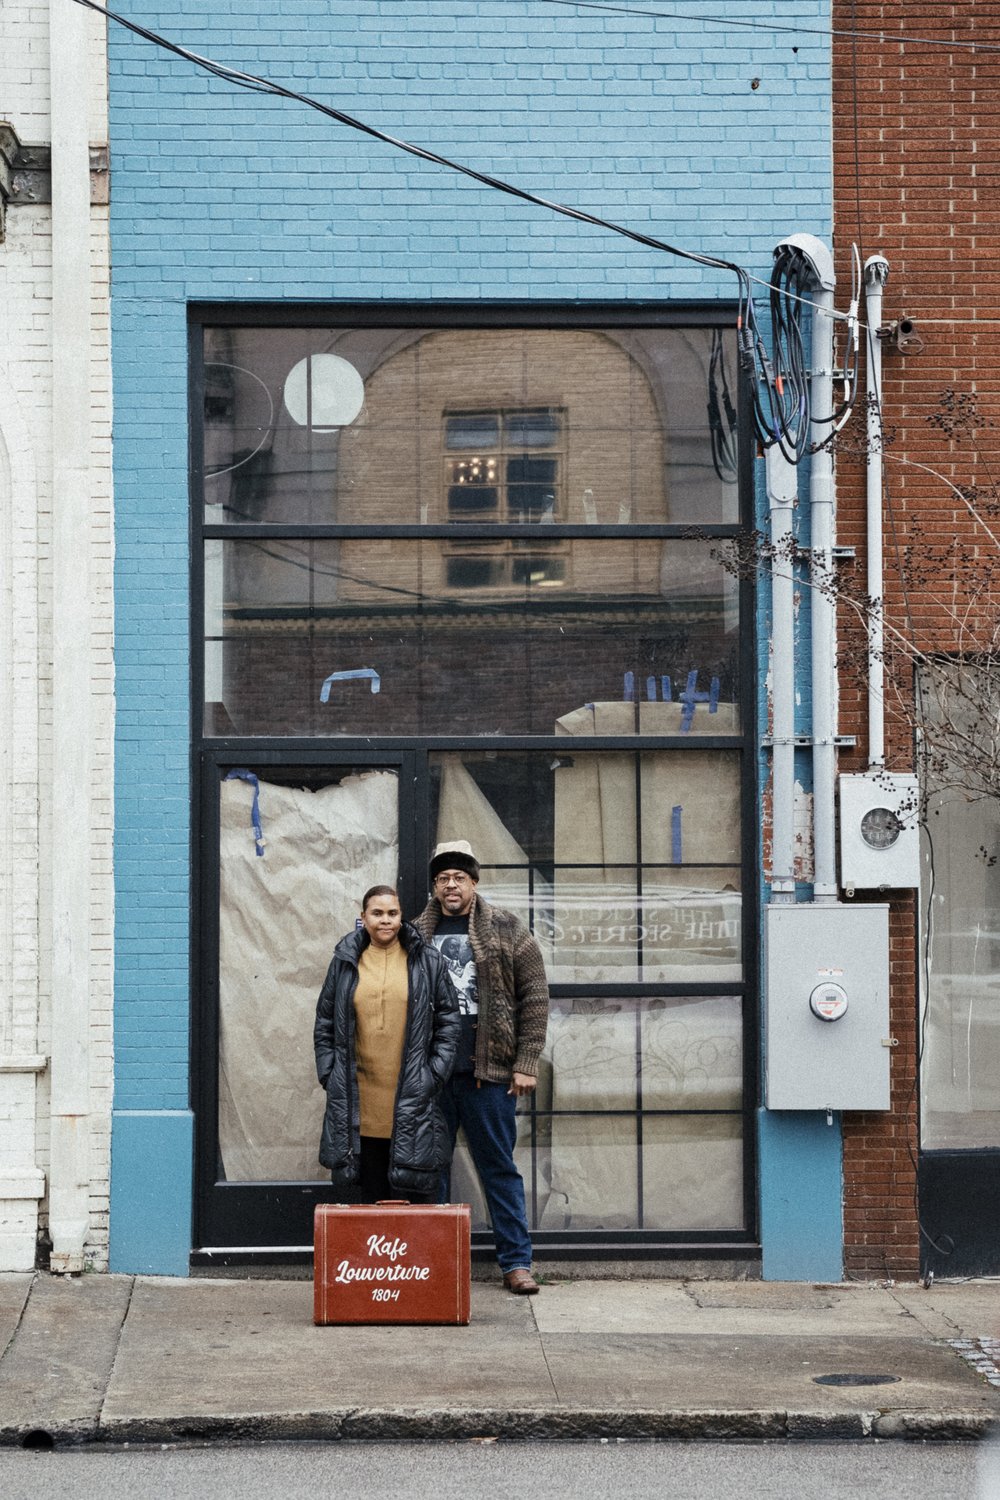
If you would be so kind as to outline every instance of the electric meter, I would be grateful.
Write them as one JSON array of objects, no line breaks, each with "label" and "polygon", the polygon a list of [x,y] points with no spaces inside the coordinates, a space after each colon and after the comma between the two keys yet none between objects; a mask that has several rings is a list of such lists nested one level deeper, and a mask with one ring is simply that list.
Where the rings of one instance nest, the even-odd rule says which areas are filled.
[{"label": "electric meter", "polygon": [[869,809],[863,816],[860,825],[861,836],[869,847],[876,850],[890,849],[896,842],[903,829],[903,825],[896,812],[888,807],[880,806]]},{"label": "electric meter", "polygon": [[866,774],[846,774],[839,777],[840,825],[840,884],[849,896],[856,890],[884,890],[917,886],[920,878],[919,785],[914,775],[880,771]]},{"label": "electric meter", "polygon": [[846,1012],[848,1007],[848,996],[843,987],[836,983],[828,982],[815,986],[810,995],[810,1008],[815,1016],[826,1023],[840,1019]]}]

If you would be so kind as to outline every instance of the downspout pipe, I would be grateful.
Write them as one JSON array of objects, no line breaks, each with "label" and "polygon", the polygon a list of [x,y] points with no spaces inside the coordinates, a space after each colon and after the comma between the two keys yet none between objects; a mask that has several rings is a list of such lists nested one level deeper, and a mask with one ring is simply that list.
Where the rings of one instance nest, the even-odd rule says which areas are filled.
[{"label": "downspout pipe", "polygon": [[879,332],[882,322],[882,295],[889,273],[888,260],[876,254],[867,260],[864,268],[867,336],[866,381],[867,449],[866,478],[866,532],[867,568],[866,589],[870,604],[868,627],[868,767],[874,771],[885,767],[884,725],[884,602],[882,498],[883,488],[882,424],[882,347]]},{"label": "downspout pipe", "polygon": [[774,904],[792,904],[795,899],[794,851],[794,725],[795,703],[794,664],[794,586],[792,552],[793,522],[797,496],[797,469],[775,444],[766,451],[766,475],[772,551],[771,586],[772,850],[771,899]]}]

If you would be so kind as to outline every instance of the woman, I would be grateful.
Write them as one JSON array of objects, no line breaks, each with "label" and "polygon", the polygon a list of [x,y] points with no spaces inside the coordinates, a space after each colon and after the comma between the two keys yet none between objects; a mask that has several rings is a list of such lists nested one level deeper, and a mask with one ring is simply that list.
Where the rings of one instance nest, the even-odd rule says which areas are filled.
[{"label": "woman", "polygon": [[403,919],[397,891],[384,885],[367,890],[362,903],[362,926],[339,941],[318,1000],[314,1033],[317,1073],[328,1096],[319,1154],[336,1187],[359,1186],[362,1202],[394,1197],[422,1203],[436,1203],[441,1171],[449,1155],[448,1133],[436,1099],[452,1070],[459,1031],[458,1005],[443,958]]}]

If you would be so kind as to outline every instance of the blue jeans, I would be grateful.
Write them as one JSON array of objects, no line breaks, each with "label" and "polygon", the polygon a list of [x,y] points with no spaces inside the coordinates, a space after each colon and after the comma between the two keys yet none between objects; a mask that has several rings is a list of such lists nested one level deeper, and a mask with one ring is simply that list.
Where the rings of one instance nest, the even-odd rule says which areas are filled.
[{"label": "blue jeans", "polygon": [[527,1220],[523,1180],[513,1160],[516,1131],[515,1117],[516,1099],[507,1093],[507,1084],[476,1080],[472,1074],[460,1074],[451,1078],[442,1091],[439,1102],[449,1129],[453,1149],[460,1125],[464,1130],[490,1213],[498,1263],[503,1272],[520,1268],[531,1269],[532,1249]]}]

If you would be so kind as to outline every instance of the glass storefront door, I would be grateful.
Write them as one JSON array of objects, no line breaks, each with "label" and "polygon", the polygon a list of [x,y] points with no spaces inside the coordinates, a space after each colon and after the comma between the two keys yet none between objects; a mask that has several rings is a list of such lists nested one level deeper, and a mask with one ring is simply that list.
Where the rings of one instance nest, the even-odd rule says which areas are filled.
[{"label": "glass storefront door", "polygon": [[396,884],[408,850],[400,829],[412,827],[412,780],[407,756],[303,759],[289,754],[237,761],[231,756],[207,756],[203,767],[202,1026],[199,1049],[199,1246],[301,1247],[310,1244],[313,1206],[329,1198],[329,1178],[316,1159],[325,1098],[314,1073],[312,1034],[316,1000],[337,940],[353,928],[363,892],[374,883]]}]

